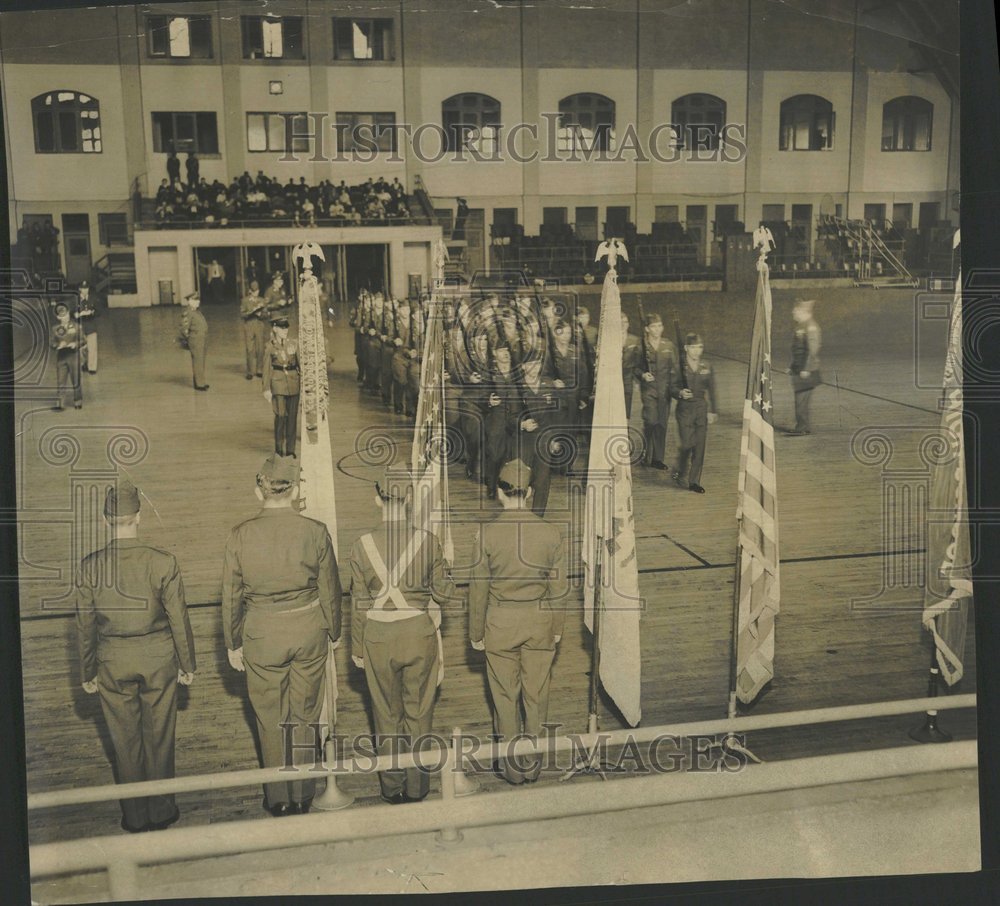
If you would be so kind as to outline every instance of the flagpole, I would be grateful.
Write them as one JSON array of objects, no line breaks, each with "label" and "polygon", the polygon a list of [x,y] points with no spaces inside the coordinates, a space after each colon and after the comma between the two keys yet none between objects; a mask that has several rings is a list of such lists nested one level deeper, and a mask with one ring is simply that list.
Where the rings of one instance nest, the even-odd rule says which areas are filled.
[{"label": "flagpole", "polygon": [[[926,712],[924,724],[909,731],[910,738],[922,743],[940,743],[952,741],[952,735],[940,729],[937,725],[937,710],[930,710]],[[934,698],[938,696],[940,672],[937,662],[937,646],[932,637],[930,666],[927,697]]]}]

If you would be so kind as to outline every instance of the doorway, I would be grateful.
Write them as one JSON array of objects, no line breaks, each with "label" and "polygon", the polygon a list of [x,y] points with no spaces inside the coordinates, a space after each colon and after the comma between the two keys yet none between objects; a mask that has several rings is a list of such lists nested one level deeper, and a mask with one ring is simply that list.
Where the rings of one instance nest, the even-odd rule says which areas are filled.
[{"label": "doorway", "polygon": [[91,279],[92,266],[89,215],[84,213],[81,214],[62,214],[62,220],[66,269],[65,273],[67,282],[72,285],[79,285],[82,281]]},{"label": "doorway", "polygon": [[195,249],[197,284],[203,304],[220,305],[239,300],[239,294],[237,249],[230,247],[208,248]]},{"label": "doorway", "polygon": [[389,276],[389,260],[388,249],[385,244],[353,244],[343,246],[344,273],[342,283],[346,289],[348,299],[355,299],[362,289],[387,294],[391,291]]}]

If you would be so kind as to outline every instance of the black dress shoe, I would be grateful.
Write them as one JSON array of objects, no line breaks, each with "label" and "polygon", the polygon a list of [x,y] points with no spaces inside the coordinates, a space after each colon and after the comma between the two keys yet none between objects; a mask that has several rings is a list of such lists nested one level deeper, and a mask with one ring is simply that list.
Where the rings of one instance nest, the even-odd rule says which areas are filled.
[{"label": "black dress shoe", "polygon": [[695,483],[691,483],[688,489],[693,492],[701,494],[705,494],[705,489],[700,485]]},{"label": "black dress shoe", "polygon": [[164,820],[156,822],[150,822],[147,829],[151,831],[159,831],[167,828],[174,824],[179,820],[180,814],[179,809],[175,807],[173,814]]},{"label": "black dress shoe", "polygon": [[404,804],[407,800],[404,793],[400,792],[389,797],[382,795],[381,800],[389,804]]},{"label": "black dress shoe", "polygon": [[247,381],[253,380],[253,375],[248,373],[244,376]]},{"label": "black dress shoe", "polygon": [[417,797],[412,797],[407,794],[403,794],[404,798],[404,802],[409,803],[423,802],[427,795],[427,794]]},{"label": "black dress shoe", "polygon": [[130,826],[123,817],[121,821],[121,826],[123,830],[129,833],[139,833],[149,831],[149,825],[145,825],[137,828]]},{"label": "black dress shoe", "polygon": [[294,802],[290,803],[291,814],[302,815],[309,813],[312,801],[311,799],[301,802]]},{"label": "black dress shoe", "polygon": [[270,807],[264,799],[263,807],[267,811],[274,817],[284,817],[293,814],[290,804],[286,802],[278,803]]},{"label": "black dress shoe", "polygon": [[206,391],[210,389],[208,385],[199,386],[195,385],[195,390],[200,391]]},{"label": "black dress shoe", "polygon": [[51,411],[59,412],[64,411],[64,407],[60,405],[56,406],[51,407]]},{"label": "black dress shoe", "polygon": [[661,461],[652,461],[650,464],[651,467],[660,470],[667,471],[669,467]]},{"label": "black dress shoe", "polygon": [[262,373],[255,373],[255,375],[254,376],[258,378],[262,378]]},{"label": "black dress shoe", "polygon": [[80,403],[74,403],[74,408],[78,410],[83,408],[83,406],[82,402],[78,402]]}]

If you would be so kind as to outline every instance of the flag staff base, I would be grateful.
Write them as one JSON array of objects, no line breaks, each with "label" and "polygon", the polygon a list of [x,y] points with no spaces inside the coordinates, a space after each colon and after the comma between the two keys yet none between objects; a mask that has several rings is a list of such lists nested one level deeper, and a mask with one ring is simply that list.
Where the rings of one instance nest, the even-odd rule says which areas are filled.
[{"label": "flag staff base", "polygon": [[[730,754],[735,755],[749,762],[759,764],[763,761],[742,743],[739,737],[732,733],[728,733],[718,742],[710,748],[721,750],[723,755]],[[738,716],[737,710],[738,706],[735,692],[731,692],[729,700],[728,717],[731,721]]]},{"label": "flag staff base", "polygon": [[[927,710],[924,723],[919,727],[910,730],[908,735],[914,740],[921,743],[943,743],[952,741],[952,735],[940,729],[937,724],[937,710]],[[938,692],[940,672],[936,662],[936,646],[933,646],[931,654],[932,659],[928,684],[928,697],[937,697]]]},{"label": "flag staff base", "polygon": [[[593,624],[588,711],[588,735],[595,736],[598,731],[598,717],[597,713],[600,658],[601,613],[603,606],[603,596],[601,592],[603,581],[603,562],[605,541],[599,534],[596,539],[595,552]],[[602,780],[606,780],[606,772],[615,768],[600,758],[601,748],[595,739],[594,745],[587,755],[580,755],[572,768],[560,777],[560,781],[565,781],[581,774],[598,775]]]}]

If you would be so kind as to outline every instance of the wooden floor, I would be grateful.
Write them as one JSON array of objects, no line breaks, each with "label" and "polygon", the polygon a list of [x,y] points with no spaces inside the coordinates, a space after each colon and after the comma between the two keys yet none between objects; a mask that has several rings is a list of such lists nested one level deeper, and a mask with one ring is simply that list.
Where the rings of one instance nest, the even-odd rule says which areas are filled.
[{"label": "wooden floor", "polygon": [[[177,310],[114,310],[99,318],[101,374],[84,378],[84,409],[50,413],[52,373],[33,373],[28,332],[16,336],[20,386],[18,480],[21,556],[20,596],[29,791],[106,783],[111,776],[99,703],[80,691],[69,583],[75,561],[99,545],[100,503],[116,459],[147,495],[141,532],[149,543],[175,551],[181,564],[198,650],[198,679],[180,698],[177,768],[181,775],[255,767],[256,757],[243,677],[227,667],[219,617],[222,550],[230,527],[255,512],[254,475],[271,445],[271,415],[256,382],[246,382],[236,306],[205,310],[210,326],[207,393],[192,392],[189,357],[175,345]],[[926,482],[919,444],[935,430],[946,323],[928,318],[908,291],[812,290],[824,339],[822,373],[827,384],[814,393],[814,436],[777,439],[783,606],[777,628],[776,679],[753,709],[760,713],[922,696],[931,649],[920,625],[923,532],[917,511],[886,511],[887,488]],[[710,429],[702,496],[678,490],[664,473],[635,470],[635,498],[641,590],[647,604],[642,626],[644,725],[724,716],[727,695],[739,437],[752,304],[748,295],[644,296],[644,306],[703,334],[718,376],[720,421]],[[407,460],[411,429],[355,386],[352,333],[343,325],[327,332],[335,362],[331,385],[331,440],[336,464],[340,554],[377,520],[370,481],[380,472],[365,449],[375,437],[388,437]],[[491,727],[483,657],[468,648],[464,611],[447,611],[443,625],[447,673],[435,715],[435,730],[487,734]],[[907,744],[911,717],[754,734],[753,749],[767,759]],[[578,614],[570,618],[555,665],[549,718],[572,731],[585,729],[589,637]],[[116,804],[32,814],[32,843],[115,831],[119,815]],[[263,816],[257,788],[179,798],[187,824]],[[338,731],[349,736],[369,732],[363,679],[338,650],[341,697]],[[478,521],[495,507],[454,469],[451,483],[457,520]],[[791,292],[775,290],[774,362],[780,368],[791,344]],[[787,378],[777,378],[774,397],[778,424],[788,424],[793,404]],[[569,527],[567,478],[554,489],[548,517]],[[959,738],[975,736],[975,714],[949,714],[944,722]],[[467,563],[472,529],[456,526],[456,573]],[[970,630],[964,690],[975,689],[974,637]],[[360,796],[376,796],[375,778],[361,777],[346,785]],[[620,727],[620,718],[604,703],[602,727]],[[626,291],[624,302],[636,323],[635,300]]]}]

